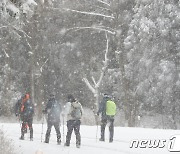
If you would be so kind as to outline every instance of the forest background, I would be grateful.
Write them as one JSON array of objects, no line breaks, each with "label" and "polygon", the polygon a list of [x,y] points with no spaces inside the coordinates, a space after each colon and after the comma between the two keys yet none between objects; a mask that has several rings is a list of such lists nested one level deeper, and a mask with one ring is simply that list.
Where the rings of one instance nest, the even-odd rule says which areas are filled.
[{"label": "forest background", "polygon": [[180,28],[180,0],[1,0],[0,5],[0,109],[0,115],[4,117],[11,117],[13,112],[13,108],[18,99],[27,92],[29,92],[32,100],[36,107],[36,116],[37,120],[41,120],[42,116],[42,110],[47,102],[49,96],[52,92],[56,94],[56,99],[65,104],[67,100],[67,95],[71,93],[79,100],[86,109],[95,113],[104,93],[107,93],[112,96],[118,107],[117,125],[133,127],[137,126],[144,127],[179,129],[180,103]]}]

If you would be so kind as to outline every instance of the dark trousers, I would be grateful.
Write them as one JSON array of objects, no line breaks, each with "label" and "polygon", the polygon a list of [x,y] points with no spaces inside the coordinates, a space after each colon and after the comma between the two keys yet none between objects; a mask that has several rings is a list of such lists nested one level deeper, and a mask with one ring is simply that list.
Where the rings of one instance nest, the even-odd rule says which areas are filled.
[{"label": "dark trousers", "polygon": [[45,142],[48,143],[49,143],[50,135],[52,126],[54,126],[57,136],[57,142],[60,142],[61,140],[61,136],[59,122],[51,123],[53,122],[48,122],[47,127],[46,135]]},{"label": "dark trousers", "polygon": [[101,122],[101,139],[104,140],[105,139],[104,134],[105,136],[105,128],[108,122],[110,123],[109,128],[109,141],[112,142],[113,141],[114,131],[114,119],[110,118],[107,117],[107,118],[102,119]]},{"label": "dark trousers", "polygon": [[70,142],[73,129],[76,136],[76,145],[80,145],[81,143],[80,128],[81,121],[79,120],[71,120],[67,121],[67,130],[66,141],[66,145],[69,146],[70,144]]},{"label": "dark trousers", "polygon": [[29,128],[30,132],[30,138],[33,138],[33,130],[32,123],[33,119],[23,119],[21,130],[21,137],[23,138],[25,133],[27,132],[27,128]]}]

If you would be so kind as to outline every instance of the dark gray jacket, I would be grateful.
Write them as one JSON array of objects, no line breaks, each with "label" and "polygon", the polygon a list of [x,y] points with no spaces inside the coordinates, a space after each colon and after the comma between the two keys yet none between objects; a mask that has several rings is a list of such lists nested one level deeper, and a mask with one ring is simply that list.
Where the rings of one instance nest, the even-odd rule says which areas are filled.
[{"label": "dark gray jacket", "polygon": [[46,113],[48,114],[48,118],[47,122],[58,123],[60,122],[60,119],[61,107],[60,103],[55,100],[55,98],[50,98],[47,104],[45,109],[45,113]]},{"label": "dark gray jacket", "polygon": [[101,114],[102,119],[103,119],[107,117],[106,112],[106,102],[110,99],[107,97],[103,97],[103,99],[99,105],[99,108],[97,113],[98,115]]}]

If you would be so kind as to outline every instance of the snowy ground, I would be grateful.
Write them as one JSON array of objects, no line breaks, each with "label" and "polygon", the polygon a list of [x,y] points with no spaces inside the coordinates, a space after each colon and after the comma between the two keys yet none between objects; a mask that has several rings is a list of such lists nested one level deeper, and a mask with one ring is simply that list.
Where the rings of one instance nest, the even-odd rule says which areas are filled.
[{"label": "snowy ground", "polygon": [[[75,137],[73,133],[70,147],[64,147],[63,144],[59,145],[56,144],[56,137],[55,132],[53,127],[52,131],[51,136],[49,144],[41,143],[41,136],[42,124],[33,124],[34,130],[34,141],[29,141],[29,134],[26,134],[24,141],[19,140],[20,134],[20,124],[16,123],[0,123],[0,128],[4,130],[7,138],[12,139],[14,145],[17,153],[28,154],[35,154],[37,150],[43,151],[43,154],[90,154],[94,153],[94,154],[98,153],[105,154],[148,154],[170,154],[167,148],[170,137],[176,134],[180,134],[180,131],[176,130],[163,130],[157,129],[137,128],[119,127],[115,127],[114,142],[109,144],[108,139],[108,129],[106,129],[106,142],[101,142],[96,139],[96,134],[97,126],[88,126],[82,125],[81,128],[82,144],[80,149],[76,148],[75,143]],[[140,140],[144,139],[146,140],[163,139],[168,140],[164,148],[130,148],[131,140]],[[62,142],[64,142],[63,137],[66,133],[66,126],[63,136],[63,128],[61,125]],[[44,139],[46,129],[46,125],[44,125],[43,138]],[[98,129],[98,139],[100,132],[100,126]]]}]

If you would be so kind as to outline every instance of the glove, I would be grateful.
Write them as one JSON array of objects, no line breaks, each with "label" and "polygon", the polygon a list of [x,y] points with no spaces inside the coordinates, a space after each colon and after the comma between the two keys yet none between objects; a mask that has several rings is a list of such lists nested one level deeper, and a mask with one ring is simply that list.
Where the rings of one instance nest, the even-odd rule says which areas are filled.
[{"label": "glove", "polygon": [[99,112],[97,112],[97,116],[99,116]]},{"label": "glove", "polygon": [[19,114],[17,113],[15,113],[16,118]]}]

